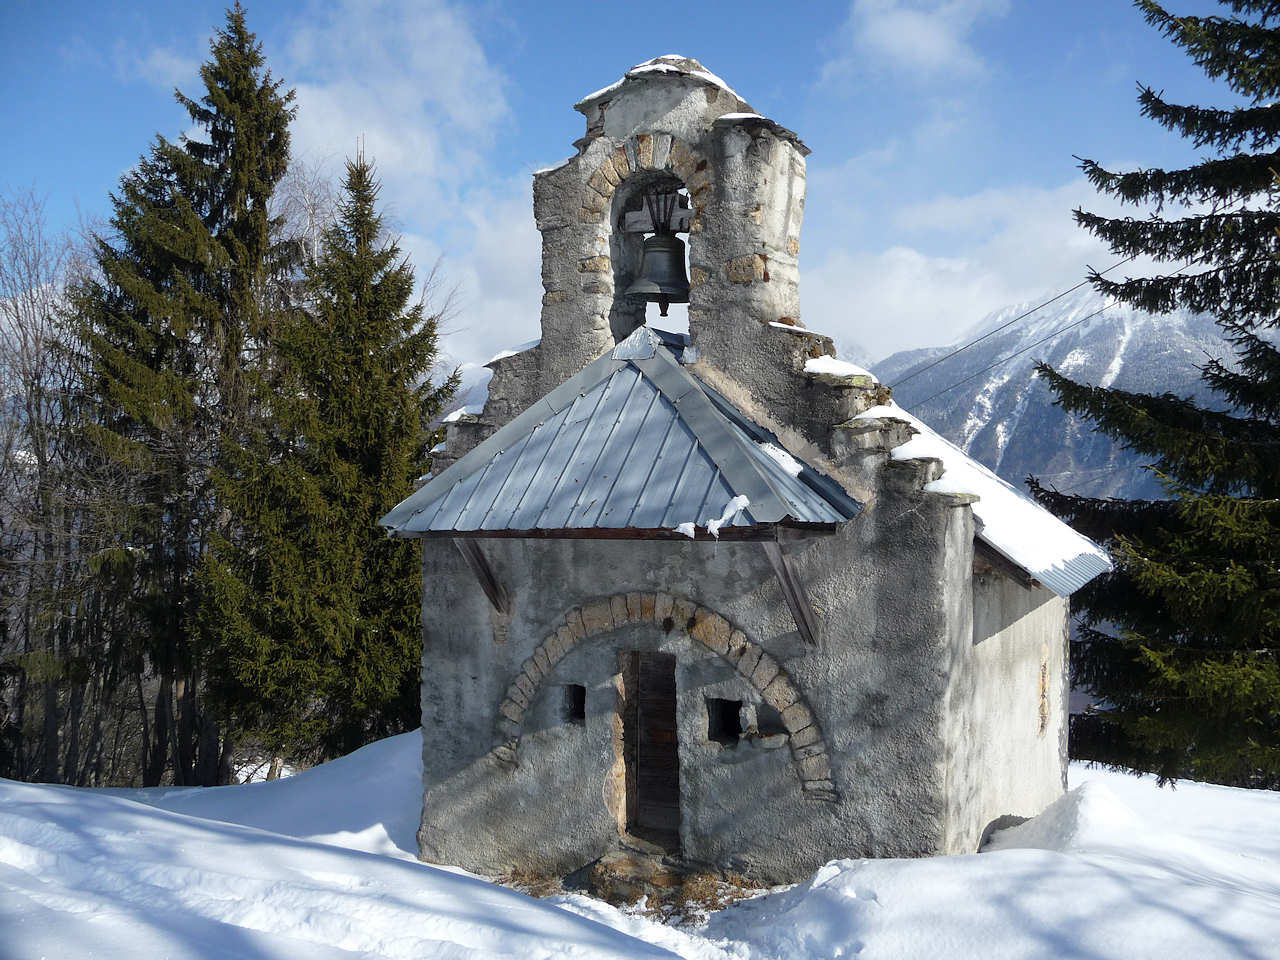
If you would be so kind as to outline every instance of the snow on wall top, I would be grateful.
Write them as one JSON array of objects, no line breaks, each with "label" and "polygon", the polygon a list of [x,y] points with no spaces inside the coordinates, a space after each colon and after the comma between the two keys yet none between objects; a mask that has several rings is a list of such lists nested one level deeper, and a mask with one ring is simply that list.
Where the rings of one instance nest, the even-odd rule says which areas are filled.
[{"label": "snow on wall top", "polygon": [[893,449],[893,459],[938,458],[944,465],[943,475],[925,486],[931,492],[970,494],[980,497],[971,507],[980,524],[978,534],[983,541],[1060,596],[1068,596],[1100,574],[1113,569],[1108,553],[944,438],[894,402],[867,410],[855,419],[892,418],[907,423],[917,432],[909,441]]},{"label": "snow on wall top", "polygon": [[806,360],[804,367],[804,372],[809,374],[834,376],[839,377],[865,377],[870,378],[871,382],[879,382],[873,373],[855,364],[838,359],[830,355],[824,355],[819,357]]},{"label": "snow on wall top", "polygon": [[586,96],[575,105],[575,109],[581,111],[598,100],[613,95],[630,79],[652,74],[667,74],[688,76],[724,90],[737,99],[745,107],[748,103],[721,78],[707,69],[698,60],[677,54],[666,54],[641,63],[628,70],[621,79]]}]

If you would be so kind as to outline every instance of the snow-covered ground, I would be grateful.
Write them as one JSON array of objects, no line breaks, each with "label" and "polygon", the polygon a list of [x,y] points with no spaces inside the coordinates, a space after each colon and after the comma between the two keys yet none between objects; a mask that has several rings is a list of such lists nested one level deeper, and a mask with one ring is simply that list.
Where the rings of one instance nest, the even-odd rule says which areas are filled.
[{"label": "snow-covered ground", "polygon": [[1187,783],[1162,791],[1152,780],[1072,767],[1072,791],[1034,820],[999,834],[983,854],[918,860],[848,860],[829,863],[806,883],[737,904],[715,915],[700,929],[673,929],[577,895],[535,900],[456,870],[419,864],[412,855],[419,797],[419,740],[414,733],[373,744],[343,759],[279,781],[215,789],[89,790],[0,781],[0,958],[295,958],[685,957],[700,960],[780,958],[1162,958],[1280,958],[1280,795]]}]

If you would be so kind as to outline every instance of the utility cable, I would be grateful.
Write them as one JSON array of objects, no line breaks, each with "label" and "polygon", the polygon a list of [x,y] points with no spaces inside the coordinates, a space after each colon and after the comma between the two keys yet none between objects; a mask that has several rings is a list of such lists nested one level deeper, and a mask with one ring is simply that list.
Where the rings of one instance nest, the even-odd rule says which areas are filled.
[{"label": "utility cable", "polygon": [[912,406],[919,408],[940,396],[972,380],[1014,358],[1097,316],[1118,303],[1120,301],[1113,301],[1075,321],[1056,330],[1037,341],[1001,359],[996,361],[979,371],[954,383]]},{"label": "utility cable", "polygon": [[[1014,358],[1076,327],[1120,303],[1120,300],[1116,299],[1087,315],[1057,329],[1039,340],[996,361],[981,370],[950,385],[912,406],[921,407],[940,396],[972,380]],[[1177,270],[1170,276],[1178,276],[1195,264],[1204,260],[1208,254],[1201,254]],[[1107,269],[1113,269],[1127,261],[1122,261]]]},{"label": "utility cable", "polygon": [[[1086,278],[1075,285],[991,330],[985,334],[930,363],[891,385],[891,389],[895,389],[951,358],[1062,298],[1091,282],[1091,278]],[[1119,261],[1096,275],[1102,276],[1137,258],[1140,254],[1134,254]]]}]

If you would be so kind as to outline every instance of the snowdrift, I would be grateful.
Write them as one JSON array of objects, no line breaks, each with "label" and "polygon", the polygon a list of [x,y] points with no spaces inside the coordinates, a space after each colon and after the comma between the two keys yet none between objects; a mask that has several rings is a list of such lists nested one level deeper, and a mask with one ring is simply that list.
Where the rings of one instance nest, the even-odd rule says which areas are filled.
[{"label": "snowdrift", "polygon": [[0,958],[250,957],[489,958],[687,957],[695,960],[866,957],[1103,958],[1166,957],[1280,958],[1280,795],[1187,783],[1160,791],[1152,781],[1072,767],[1073,789],[1036,818],[996,835],[982,854],[915,860],[846,860],[829,863],[805,883],[745,901],[716,914],[700,929],[666,927],[578,895],[536,901],[460,871],[418,863],[412,856],[420,793],[420,738],[413,734],[386,740],[283,781],[217,789],[88,790],[0,781]]}]

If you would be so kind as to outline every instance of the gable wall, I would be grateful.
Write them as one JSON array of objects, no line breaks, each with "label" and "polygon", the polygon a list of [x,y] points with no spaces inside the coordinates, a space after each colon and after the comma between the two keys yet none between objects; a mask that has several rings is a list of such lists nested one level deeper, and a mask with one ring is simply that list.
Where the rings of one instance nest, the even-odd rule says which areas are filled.
[{"label": "gable wall", "polygon": [[[514,601],[509,619],[493,613],[450,541],[424,541],[426,583],[423,704],[425,797],[420,842],[422,857],[490,874],[515,868],[561,876],[603,854],[618,840],[624,793],[617,750],[619,650],[652,649],[677,655],[684,855],[768,881],[797,880],[830,858],[845,856],[912,856],[941,852],[945,841],[944,739],[948,617],[938,590],[946,558],[938,535],[958,508],[947,499],[886,485],[879,501],[835,536],[789,543],[788,549],[818,611],[820,642],[809,648],[800,638],[759,543],[490,540],[481,547]],[[518,731],[511,722],[510,691],[543,646],[578,611],[618,594],[677,592],[720,617],[779,665],[817,722],[816,733],[726,747],[707,741],[706,697],[741,700],[752,709],[763,700],[756,683],[677,620],[669,634],[651,620],[595,630],[571,645],[520,697]],[[567,725],[559,711],[567,682],[588,687],[586,723]]]}]

